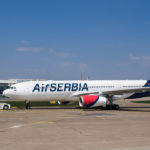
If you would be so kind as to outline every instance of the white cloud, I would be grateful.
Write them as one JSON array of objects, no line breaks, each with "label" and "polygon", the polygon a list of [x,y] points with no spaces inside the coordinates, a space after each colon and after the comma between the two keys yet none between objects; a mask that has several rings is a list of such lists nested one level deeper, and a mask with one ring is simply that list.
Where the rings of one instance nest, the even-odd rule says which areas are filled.
[{"label": "white cloud", "polygon": [[79,63],[78,66],[81,70],[84,69],[89,69],[89,65],[85,63]]},{"label": "white cloud", "polygon": [[67,62],[64,62],[60,63],[54,64],[55,67],[64,68],[68,67],[69,68],[75,68],[73,69],[77,68],[75,69],[85,70],[89,69],[89,68],[88,64],[84,63],[79,63]]},{"label": "white cloud", "polygon": [[146,64],[150,64],[150,56],[142,56],[143,63]]},{"label": "white cloud", "polygon": [[126,63],[117,63],[116,65],[118,66],[125,67],[129,66],[129,64],[125,62]]},{"label": "white cloud", "polygon": [[56,56],[62,58],[67,58],[73,56],[69,53],[55,53]]},{"label": "white cloud", "polygon": [[66,58],[75,57],[77,56],[70,54],[72,53],[60,52],[56,52],[54,49],[50,48],[50,50],[49,50],[51,54],[55,55],[57,57],[62,58]]},{"label": "white cloud", "polygon": [[55,49],[51,48],[48,50],[52,53],[55,51],[53,50]]},{"label": "white cloud", "polygon": [[40,69],[36,68],[27,68],[23,69],[24,74],[25,73],[30,73],[28,74],[33,73],[37,74],[40,73],[45,73],[47,71],[45,69],[41,69],[40,67]]},{"label": "white cloud", "polygon": [[23,44],[30,44],[30,41],[21,40],[20,42]]},{"label": "white cloud", "polygon": [[20,47],[15,49],[18,51],[23,52],[37,52],[45,50],[43,49],[45,48],[41,48],[29,47]]},{"label": "white cloud", "polygon": [[38,73],[40,70],[41,72],[41,70],[33,68],[27,68],[23,69],[24,72],[31,73]]},{"label": "white cloud", "polygon": [[54,66],[62,68],[65,67],[73,67],[74,65],[74,63],[70,62],[64,62],[60,63],[54,64]]},{"label": "white cloud", "polygon": [[136,56],[132,54],[129,55],[130,59],[130,60],[138,62],[141,62],[143,64],[150,64],[150,56]]},{"label": "white cloud", "polygon": [[138,56],[136,56],[132,54],[129,55],[129,56],[131,60],[140,60],[140,57]]},{"label": "white cloud", "polygon": [[42,57],[41,59],[40,57],[40,61],[45,62],[49,62],[50,58],[46,57]]}]

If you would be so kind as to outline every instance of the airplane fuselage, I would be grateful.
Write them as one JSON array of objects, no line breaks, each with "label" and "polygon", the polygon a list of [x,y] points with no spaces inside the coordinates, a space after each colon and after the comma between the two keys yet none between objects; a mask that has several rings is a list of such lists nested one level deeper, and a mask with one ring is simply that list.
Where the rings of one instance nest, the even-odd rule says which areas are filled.
[{"label": "airplane fuselage", "polygon": [[[67,81],[55,81],[49,80],[47,81],[32,81],[20,83],[13,85],[12,88],[6,90],[3,94],[12,99],[19,100],[30,100],[34,101],[43,100],[48,101],[53,100],[60,101],[58,100],[75,101],[79,101],[80,97],[72,96],[75,93],[83,93],[94,92],[98,91],[99,93],[100,94],[105,91],[117,90],[122,89],[126,89],[141,88],[147,85],[148,84],[148,80],[83,80],[75,81],[77,80]],[[127,98],[132,96],[136,93],[130,92],[128,94],[114,95],[114,100],[123,98]],[[140,97],[139,94],[138,97]]]}]

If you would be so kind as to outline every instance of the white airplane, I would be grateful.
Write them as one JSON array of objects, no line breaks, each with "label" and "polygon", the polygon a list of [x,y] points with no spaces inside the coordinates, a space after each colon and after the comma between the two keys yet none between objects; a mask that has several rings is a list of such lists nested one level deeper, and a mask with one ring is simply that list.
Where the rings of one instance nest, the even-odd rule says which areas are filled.
[{"label": "white airplane", "polygon": [[30,101],[39,101],[37,100],[49,101],[53,100],[61,102],[61,101],[66,102],[75,101],[79,101],[79,106],[82,107],[94,107],[105,106],[110,109],[119,109],[119,105],[112,104],[115,100],[131,98],[138,98],[146,96],[150,96],[150,80],[83,80],[75,81],[77,80],[67,81],[57,81],[49,80],[47,81],[31,81],[15,84],[13,85],[8,89],[3,92],[3,95],[10,98],[10,99],[21,100],[26,101],[26,107],[30,109],[29,102]]}]

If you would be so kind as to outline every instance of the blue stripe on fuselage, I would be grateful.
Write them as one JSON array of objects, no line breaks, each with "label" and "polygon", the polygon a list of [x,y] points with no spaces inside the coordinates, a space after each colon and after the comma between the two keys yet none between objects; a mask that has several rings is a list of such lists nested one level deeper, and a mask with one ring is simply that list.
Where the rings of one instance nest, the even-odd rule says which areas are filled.
[{"label": "blue stripe on fuselage", "polygon": [[150,96],[150,92],[144,92],[140,93],[136,93],[125,99],[134,99],[139,98],[146,97]]},{"label": "blue stripe on fuselage", "polygon": [[[134,99],[139,98],[146,97],[150,96],[150,92],[144,92],[140,93],[135,93],[129,97],[125,99]],[[142,87],[150,87],[150,80],[147,80],[146,84]]]}]

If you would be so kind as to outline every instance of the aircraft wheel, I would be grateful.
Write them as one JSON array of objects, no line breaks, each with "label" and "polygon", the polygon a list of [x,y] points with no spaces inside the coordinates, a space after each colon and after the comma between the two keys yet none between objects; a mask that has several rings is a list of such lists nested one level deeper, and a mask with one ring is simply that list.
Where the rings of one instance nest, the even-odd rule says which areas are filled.
[{"label": "aircraft wheel", "polygon": [[26,109],[30,109],[30,105],[26,105]]},{"label": "aircraft wheel", "polygon": [[26,109],[31,109],[30,104],[30,102],[28,101],[26,101]]},{"label": "aircraft wheel", "polygon": [[4,110],[8,110],[9,108],[9,106],[8,105],[4,105],[3,108]]},{"label": "aircraft wheel", "polygon": [[106,105],[106,109],[108,110],[112,110],[114,108],[110,105]]},{"label": "aircraft wheel", "polygon": [[106,105],[106,109],[109,110],[119,110],[120,109],[119,105],[115,104],[113,105]]},{"label": "aircraft wheel", "polygon": [[118,110],[120,109],[119,105],[115,104],[113,107],[113,109]]}]

